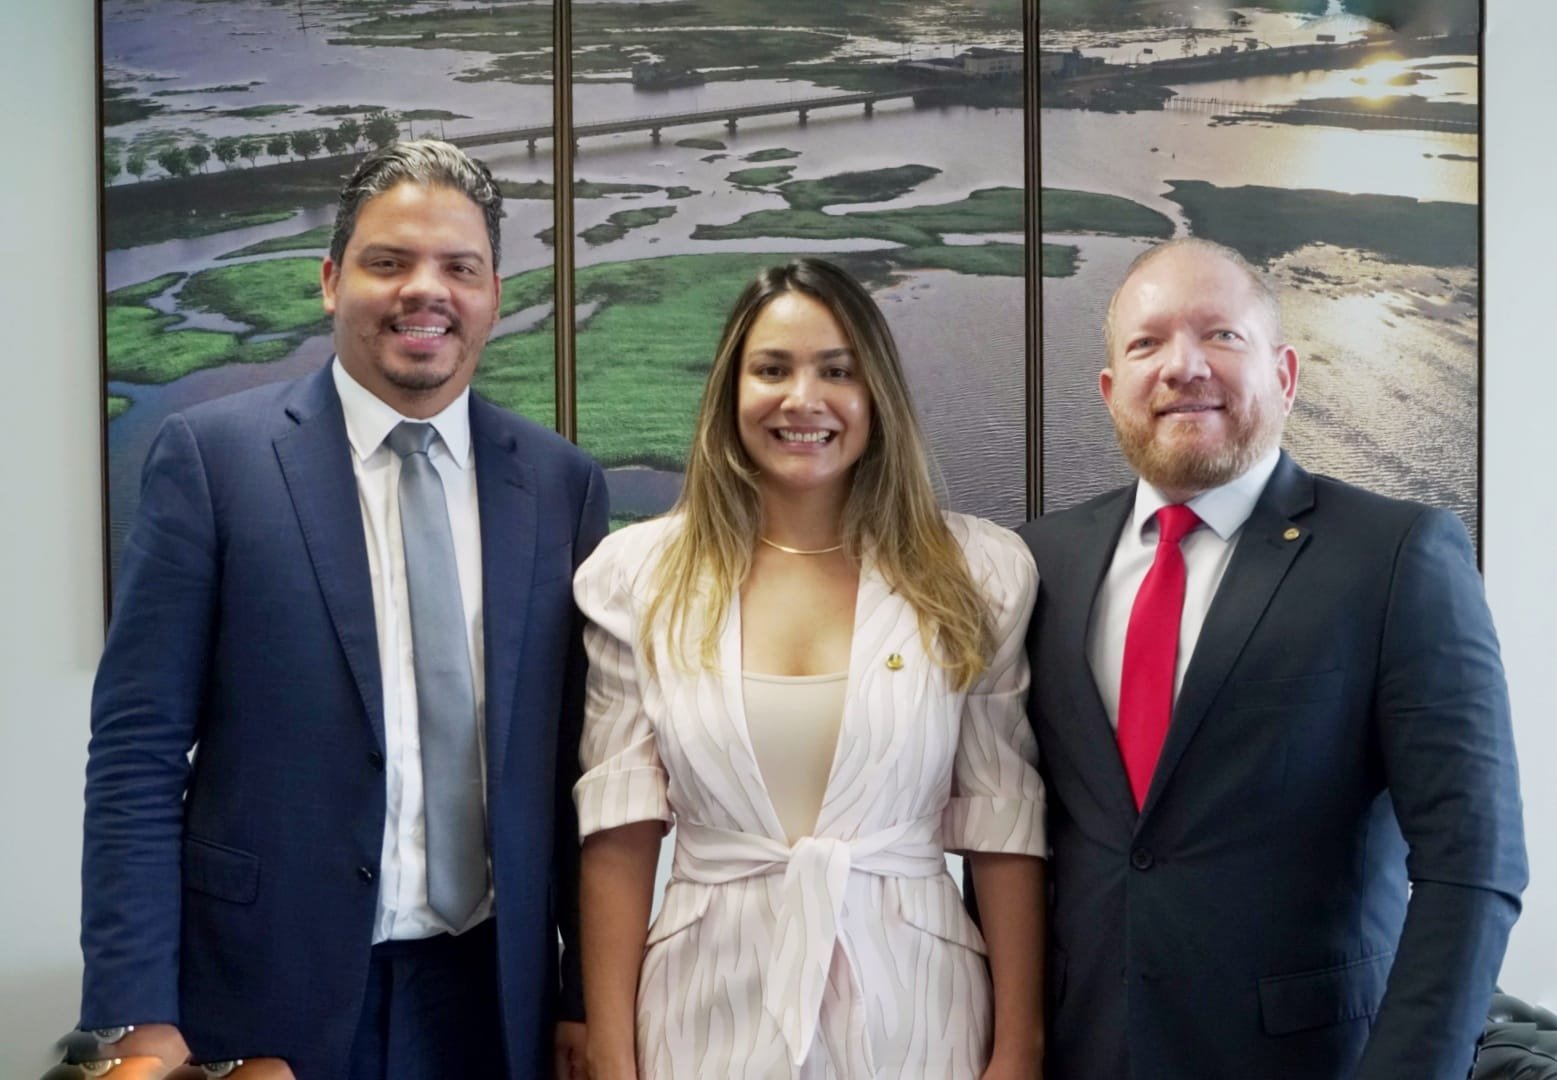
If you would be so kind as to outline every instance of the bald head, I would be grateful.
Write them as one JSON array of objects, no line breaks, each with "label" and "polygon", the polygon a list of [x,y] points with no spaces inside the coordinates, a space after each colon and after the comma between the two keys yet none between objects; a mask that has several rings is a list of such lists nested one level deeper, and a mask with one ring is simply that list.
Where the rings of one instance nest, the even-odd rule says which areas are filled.
[{"label": "bald head", "polygon": [[1279,299],[1263,276],[1235,249],[1213,241],[1192,237],[1184,237],[1161,243],[1143,252],[1132,261],[1120,283],[1111,296],[1105,316],[1104,337],[1107,362],[1110,366],[1116,361],[1117,319],[1120,297],[1137,274],[1160,257],[1175,252],[1193,251],[1220,258],[1237,269],[1248,282],[1253,299],[1268,318],[1268,330],[1272,341],[1282,341],[1281,309]]}]

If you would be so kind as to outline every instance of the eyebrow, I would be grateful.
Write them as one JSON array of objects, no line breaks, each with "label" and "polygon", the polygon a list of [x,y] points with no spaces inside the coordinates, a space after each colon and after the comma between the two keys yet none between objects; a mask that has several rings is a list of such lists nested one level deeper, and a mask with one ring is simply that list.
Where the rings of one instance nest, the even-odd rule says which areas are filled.
[{"label": "eyebrow", "polygon": [[1222,308],[1203,307],[1185,311],[1166,314],[1155,313],[1148,317],[1120,327],[1121,340],[1129,341],[1142,336],[1159,336],[1165,323],[1172,323],[1181,319],[1206,327],[1236,329],[1244,328],[1256,320],[1258,316],[1237,316]]},{"label": "eyebrow", "polygon": [[[370,244],[363,247],[359,252],[359,258],[366,258],[378,255],[413,256],[420,254],[414,249],[385,244]],[[437,253],[437,257],[443,260],[469,260],[483,263],[487,261],[485,255],[476,249]]]},{"label": "eyebrow", "polygon": [[[766,347],[752,350],[746,354],[748,359],[762,357],[778,359],[793,359],[795,355],[791,350],[773,347]],[[852,350],[847,347],[831,348],[812,355],[824,360],[847,358],[852,358]]]}]

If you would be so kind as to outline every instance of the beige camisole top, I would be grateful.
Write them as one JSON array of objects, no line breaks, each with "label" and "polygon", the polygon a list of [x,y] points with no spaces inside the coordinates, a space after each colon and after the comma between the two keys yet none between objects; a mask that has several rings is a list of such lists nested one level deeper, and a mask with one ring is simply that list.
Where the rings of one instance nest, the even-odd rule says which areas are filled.
[{"label": "beige camisole top", "polygon": [[815,676],[789,676],[743,672],[744,705],[750,739],[763,780],[790,844],[814,832],[837,745],[847,685],[847,671]]}]

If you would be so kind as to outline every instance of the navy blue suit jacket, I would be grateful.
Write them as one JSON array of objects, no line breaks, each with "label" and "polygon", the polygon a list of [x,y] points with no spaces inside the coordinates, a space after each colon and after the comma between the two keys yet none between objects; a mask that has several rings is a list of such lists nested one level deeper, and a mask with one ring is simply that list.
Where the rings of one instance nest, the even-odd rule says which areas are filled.
[{"label": "navy blue suit jacket", "polygon": [[1132,485],[1024,527],[1042,577],[1029,640],[1034,673],[1031,709],[1048,793],[1053,887],[1048,1075],[1059,1080],[1464,1080],[1527,874],[1506,688],[1497,644],[1468,537],[1455,516],[1309,475],[1283,455],[1237,544],[1188,666],[1157,771],[1138,814],[1085,651],[1093,604],[1134,501]]},{"label": "navy blue suit jacket", "polygon": [[[278,1054],[288,1059],[301,1080],[343,1075],[366,981],[386,807],[381,677],[365,539],[343,416],[328,365],[315,375],[210,402],[166,420],[147,457],[139,514],[123,552],[110,631],[94,691],[86,794],[82,934],[85,963],[82,1027],[128,1022],[176,1022],[199,1060]],[[575,938],[577,841],[571,801],[582,700],[581,625],[571,594],[571,574],[606,530],[606,495],[601,469],[565,439],[470,395],[483,564],[488,826],[497,908],[503,1031],[514,1078],[548,1075],[552,1025],[558,1010],[557,932]],[[561,1008],[581,1012],[574,977]]]}]

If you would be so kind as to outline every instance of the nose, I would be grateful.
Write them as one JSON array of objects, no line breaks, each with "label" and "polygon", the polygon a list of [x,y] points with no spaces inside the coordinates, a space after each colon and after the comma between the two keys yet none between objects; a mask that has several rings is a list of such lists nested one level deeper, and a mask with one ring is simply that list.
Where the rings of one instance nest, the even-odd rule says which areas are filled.
[{"label": "nose", "polygon": [[1192,334],[1175,334],[1166,344],[1162,352],[1161,378],[1170,383],[1183,383],[1209,377],[1211,373],[1204,344]]},{"label": "nose", "polygon": [[822,382],[818,375],[805,366],[793,373],[788,383],[784,401],[784,408],[789,411],[796,412],[818,411],[822,406],[821,393]]},{"label": "nose", "polygon": [[443,277],[441,266],[434,260],[417,260],[410,268],[401,290],[404,297],[417,299],[424,303],[445,299],[449,296],[447,285]]}]

